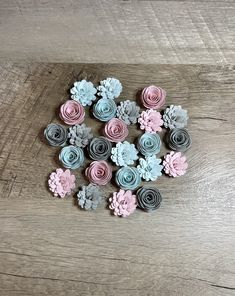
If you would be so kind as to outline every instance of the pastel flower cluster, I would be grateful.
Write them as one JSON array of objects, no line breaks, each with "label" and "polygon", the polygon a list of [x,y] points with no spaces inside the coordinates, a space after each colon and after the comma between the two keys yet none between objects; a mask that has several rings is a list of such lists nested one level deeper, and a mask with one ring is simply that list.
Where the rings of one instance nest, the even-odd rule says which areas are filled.
[{"label": "pastel flower cluster", "polygon": [[[50,146],[60,147],[59,160],[65,170],[59,168],[50,174],[48,182],[49,189],[54,195],[62,198],[71,194],[76,189],[75,176],[69,171],[84,168],[87,156],[90,160],[84,171],[89,184],[80,186],[77,193],[77,205],[84,210],[95,210],[104,199],[101,187],[109,183],[114,175],[113,181],[120,189],[112,194],[109,198],[109,207],[115,216],[127,217],[133,213],[137,207],[147,212],[151,212],[159,208],[162,201],[161,192],[154,186],[142,186],[141,182],[157,182],[163,173],[171,177],[178,177],[184,175],[188,167],[186,156],[181,153],[189,149],[192,143],[191,137],[187,129],[188,113],[180,106],[171,105],[162,112],[162,108],[166,101],[166,91],[160,87],[152,85],[144,88],[140,97],[142,106],[147,109],[141,110],[135,101],[123,100],[118,103],[114,102],[122,93],[122,85],[118,79],[110,77],[101,81],[97,88],[92,82],[84,80],[76,81],[70,91],[72,97],[60,106],[60,118],[68,127],[55,123],[48,124],[44,131],[45,138]],[[90,105],[95,121],[103,122],[103,135],[94,136],[91,128],[85,124],[88,113],[85,108]],[[134,143],[130,143],[127,139],[129,135],[128,126],[138,124],[143,133],[139,135]],[[170,150],[163,156],[159,156],[163,141]],[[168,130],[163,138],[159,133],[163,128]],[[110,161],[117,167],[114,174]]]}]

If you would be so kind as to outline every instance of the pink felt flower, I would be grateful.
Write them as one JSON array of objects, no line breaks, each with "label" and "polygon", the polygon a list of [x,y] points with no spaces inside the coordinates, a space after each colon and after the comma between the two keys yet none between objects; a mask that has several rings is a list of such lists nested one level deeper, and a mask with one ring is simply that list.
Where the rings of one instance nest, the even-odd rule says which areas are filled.
[{"label": "pink felt flower", "polygon": [[148,108],[157,109],[163,106],[165,102],[166,92],[165,90],[159,87],[157,87],[153,85],[150,86],[145,88],[144,88],[141,95],[141,100],[144,107]]},{"label": "pink felt flower", "polygon": [[186,172],[187,167],[188,169],[188,164],[186,161],[186,157],[184,156],[182,156],[181,152],[175,152],[171,151],[171,152],[165,155],[164,158],[163,164],[165,173],[169,175],[169,176],[176,177],[184,175]]},{"label": "pink felt flower", "polygon": [[58,196],[62,198],[71,193],[71,192],[75,187],[75,176],[71,174],[70,170],[65,170],[58,168],[60,169],[56,169],[56,171],[51,173],[48,182],[50,192],[51,190],[54,194],[54,196]]},{"label": "pink felt flower", "polygon": [[83,122],[85,117],[85,112],[83,107],[79,102],[72,100],[67,100],[60,108],[60,117],[66,124],[71,125],[79,124]]},{"label": "pink felt flower", "polygon": [[105,185],[111,180],[112,176],[112,170],[110,166],[109,166],[107,162],[102,160],[103,161],[93,161],[85,171],[85,174],[89,181],[94,184],[101,185]]},{"label": "pink felt flower", "polygon": [[137,206],[136,194],[134,196],[130,190],[125,191],[121,189],[119,192],[114,192],[112,197],[110,198],[109,199],[110,203],[109,208],[114,211],[114,215],[119,216],[126,217],[133,213],[135,210]]},{"label": "pink felt flower", "polygon": [[105,137],[111,141],[112,142],[116,142],[116,143],[124,141],[126,137],[127,137],[129,132],[128,131],[127,125],[121,120],[117,118],[113,118],[105,124],[104,133]]},{"label": "pink felt flower", "polygon": [[155,133],[162,130],[161,126],[163,125],[163,121],[160,112],[158,112],[152,109],[148,109],[148,110],[142,112],[138,120],[138,121],[140,124],[140,129],[144,130],[147,132],[151,133]]}]

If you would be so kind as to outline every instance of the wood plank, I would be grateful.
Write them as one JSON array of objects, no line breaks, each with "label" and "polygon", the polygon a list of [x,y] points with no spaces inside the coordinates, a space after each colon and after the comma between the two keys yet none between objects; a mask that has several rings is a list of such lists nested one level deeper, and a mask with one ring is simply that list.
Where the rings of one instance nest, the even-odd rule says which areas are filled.
[{"label": "wood plank", "polygon": [[29,0],[9,0],[0,2],[0,39],[1,43],[0,52],[0,60],[8,59],[13,60],[62,62],[145,63],[195,64],[226,64],[235,62],[234,45],[235,15],[235,4],[234,0],[212,1],[118,1],[96,0],[83,1],[73,0],[66,1],[60,0],[43,1]]},{"label": "wood plank", "polygon": [[[198,295],[234,295],[235,251],[234,213],[235,167],[234,152],[235,146],[234,117],[235,68],[231,66],[179,65],[132,65],[118,64],[114,65],[100,64],[21,64],[3,63],[0,67],[0,129],[1,133],[0,152],[0,295],[8,296],[17,295],[120,295]],[[73,197],[62,200],[53,198],[46,188],[47,175],[59,165],[56,156],[59,150],[47,146],[42,137],[43,128],[51,121],[57,122],[56,110],[60,104],[68,98],[68,90],[74,80],[84,78],[90,79],[96,83],[103,78],[111,75],[119,78],[123,84],[124,89],[120,99],[135,99],[137,91],[143,86],[153,83],[164,87],[167,91],[167,103],[181,104],[189,111],[190,117],[189,127],[193,140],[193,147],[186,153],[189,163],[189,171],[183,178],[171,179],[164,176],[155,183],[163,194],[162,207],[155,213],[149,215],[138,210],[126,220],[113,217],[107,209],[105,203],[95,212],[85,212],[78,209]],[[101,125],[88,117],[86,121],[96,134]],[[78,169],[75,174],[79,185],[87,183]],[[129,138],[131,142],[140,132],[132,126]],[[107,197],[116,187],[112,185],[103,188]],[[162,149],[161,156],[167,151]]]}]

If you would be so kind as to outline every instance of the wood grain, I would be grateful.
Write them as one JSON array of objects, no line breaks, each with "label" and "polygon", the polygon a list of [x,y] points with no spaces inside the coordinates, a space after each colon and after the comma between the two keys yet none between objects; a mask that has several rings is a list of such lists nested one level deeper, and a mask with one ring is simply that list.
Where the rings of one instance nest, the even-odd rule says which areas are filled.
[{"label": "wood grain", "polygon": [[214,0],[186,1],[177,0],[169,1],[151,1],[145,0],[141,1],[79,0],[6,0],[0,0],[0,60],[9,59],[13,60],[63,62],[144,63],[195,64],[227,64],[235,62],[234,38],[235,24],[235,2],[231,0],[218,1]]},{"label": "wood grain", "polygon": [[[234,204],[235,182],[235,100],[235,68],[231,66],[181,65],[169,65],[81,64],[23,64],[1,63],[0,70],[0,221],[0,295],[7,296],[48,295],[52,296],[73,295],[150,295],[220,296],[235,295],[235,261],[235,227]],[[186,153],[189,161],[189,171],[184,177],[173,179],[162,177],[156,183],[163,196],[162,206],[156,213],[148,214],[138,211],[127,219],[119,219],[111,216],[104,203],[96,212],[85,212],[78,209],[73,198],[61,200],[52,197],[45,186],[48,174],[58,166],[57,155],[59,149],[46,146],[41,133],[49,121],[57,122],[56,110],[60,104],[68,98],[68,90],[75,79],[86,78],[96,82],[108,76],[116,76],[122,81],[124,89],[120,99],[135,99],[137,91],[143,86],[153,83],[161,86],[167,90],[167,103],[181,104],[189,111],[190,117],[189,127],[193,140],[192,148]],[[101,126],[89,116],[86,120],[96,134]],[[86,183],[83,178],[81,172],[77,169],[78,186]],[[132,140],[141,132],[132,127],[129,140]],[[115,189],[114,185],[105,187],[106,196]],[[161,155],[166,152],[163,148]]]}]

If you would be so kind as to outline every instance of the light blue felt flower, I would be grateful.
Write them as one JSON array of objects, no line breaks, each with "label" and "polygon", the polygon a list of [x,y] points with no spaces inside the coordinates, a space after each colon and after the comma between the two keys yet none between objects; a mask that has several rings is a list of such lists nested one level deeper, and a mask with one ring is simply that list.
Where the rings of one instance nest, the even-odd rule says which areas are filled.
[{"label": "light blue felt flower", "polygon": [[121,188],[125,190],[133,190],[137,188],[140,184],[141,182],[141,178],[137,168],[133,167],[125,166],[127,167],[123,167],[116,172],[115,180],[116,180],[117,185]]},{"label": "light blue felt flower", "polygon": [[112,99],[114,99],[118,97],[122,91],[122,86],[119,80],[115,78],[107,78],[106,80],[100,81],[100,85],[97,88],[98,92],[97,94],[103,98]]},{"label": "light blue felt flower", "polygon": [[136,149],[134,144],[130,144],[129,142],[125,141],[122,143],[120,142],[116,144],[116,147],[112,148],[111,154],[112,152],[111,158],[114,163],[118,166],[124,166],[133,165],[135,160],[139,159],[138,158],[137,153],[138,155],[138,151]]},{"label": "light blue felt flower", "polygon": [[59,159],[64,167],[70,169],[76,169],[83,165],[84,161],[84,153],[82,149],[78,147],[71,145],[63,148],[62,149],[59,156]]},{"label": "light blue felt flower", "polygon": [[93,109],[93,115],[99,120],[104,122],[108,121],[114,117],[115,117],[117,109],[116,103],[112,100],[111,100],[103,98],[99,100],[98,101],[94,106]]},{"label": "light blue felt flower", "polygon": [[137,145],[137,149],[145,156],[151,156],[156,154],[160,152],[161,144],[161,140],[159,135],[157,134],[145,133],[139,137],[138,140]]},{"label": "light blue felt flower", "polygon": [[70,89],[71,97],[72,99],[77,101],[81,103],[84,106],[88,106],[92,105],[92,100],[93,102],[96,98],[95,94],[96,94],[97,91],[92,82],[89,82],[85,80],[83,80],[74,83],[74,87]]},{"label": "light blue felt flower", "polygon": [[162,175],[162,171],[163,167],[164,166],[160,165],[161,161],[162,160],[155,157],[157,156],[154,155],[152,156],[146,157],[146,159],[142,158],[139,159],[139,165],[137,166],[138,172],[139,170],[140,175],[144,180],[149,181],[155,181],[158,177]]}]

